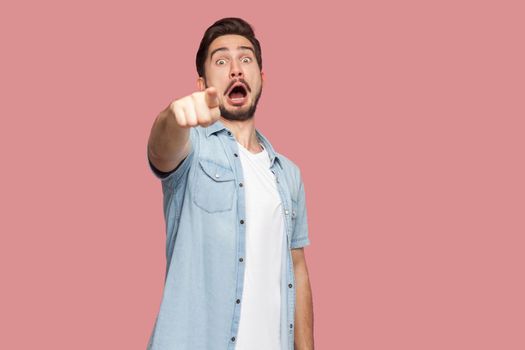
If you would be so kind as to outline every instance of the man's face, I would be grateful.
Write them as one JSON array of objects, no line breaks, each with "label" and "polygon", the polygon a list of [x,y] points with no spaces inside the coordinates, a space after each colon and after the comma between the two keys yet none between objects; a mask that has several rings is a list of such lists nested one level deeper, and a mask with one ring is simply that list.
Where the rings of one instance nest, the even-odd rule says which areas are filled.
[{"label": "man's face", "polygon": [[217,88],[220,105],[221,116],[229,120],[246,120],[253,117],[259,99],[262,91],[262,86],[264,75],[261,71],[257,62],[253,46],[248,39],[239,35],[225,35],[217,38],[210,44],[205,64],[205,79],[199,78],[198,84],[201,90],[211,86]]}]

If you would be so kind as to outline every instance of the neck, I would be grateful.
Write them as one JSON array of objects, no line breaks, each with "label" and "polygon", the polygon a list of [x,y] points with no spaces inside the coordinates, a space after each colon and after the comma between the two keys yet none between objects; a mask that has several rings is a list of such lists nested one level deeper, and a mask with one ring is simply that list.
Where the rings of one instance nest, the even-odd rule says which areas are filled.
[{"label": "neck", "polygon": [[241,121],[234,121],[226,119],[221,117],[220,119],[223,124],[233,133],[236,140],[238,142],[244,147],[252,152],[258,152],[262,151],[259,141],[256,134],[255,122],[253,117],[247,120]]}]

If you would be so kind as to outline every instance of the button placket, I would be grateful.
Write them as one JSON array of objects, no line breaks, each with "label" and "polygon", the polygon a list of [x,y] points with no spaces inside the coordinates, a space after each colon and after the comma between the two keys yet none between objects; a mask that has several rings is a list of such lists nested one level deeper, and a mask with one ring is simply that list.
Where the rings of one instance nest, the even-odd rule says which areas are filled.
[{"label": "button placket", "polygon": [[[288,287],[288,299],[290,300],[295,299],[295,294],[293,273],[292,260],[290,249],[291,231],[293,224],[292,220],[296,219],[295,218],[296,214],[294,206],[290,203],[290,207],[284,208],[286,201],[284,190],[279,182],[279,178],[274,170],[271,170],[275,177],[280,197],[283,204],[283,212],[285,216],[287,241],[288,242],[287,247],[288,252],[287,255],[287,261],[288,266],[287,271],[287,276],[289,280]],[[293,320],[294,314],[295,305],[295,301],[289,302],[287,309],[288,317],[289,320]],[[288,341],[291,347],[293,343],[293,324],[289,324],[289,332]]]},{"label": "button placket", "polygon": [[[228,141],[230,144],[232,153],[234,157],[230,158],[232,162],[237,174],[242,175],[242,166],[238,152],[236,152],[234,138],[229,130],[228,132],[229,138],[232,141]],[[235,316],[234,321],[238,324],[240,315],[241,296],[242,292],[241,283],[238,275],[237,286],[238,291],[235,296]],[[237,219],[240,225],[241,225],[238,232],[243,233],[245,230],[245,219],[241,217],[245,215],[244,208],[240,207],[238,201],[238,214]],[[244,270],[245,267],[243,254],[245,255],[244,247],[242,247],[239,252],[238,261],[240,270]],[[233,332],[230,339],[233,344],[236,340],[236,335],[239,327],[237,326],[232,329]],[[242,178],[236,178],[236,180],[240,189],[244,189],[245,185]],[[245,240],[244,235],[240,234],[237,238],[242,246],[244,246],[243,241]],[[240,200],[244,195],[243,191],[237,191]]]}]

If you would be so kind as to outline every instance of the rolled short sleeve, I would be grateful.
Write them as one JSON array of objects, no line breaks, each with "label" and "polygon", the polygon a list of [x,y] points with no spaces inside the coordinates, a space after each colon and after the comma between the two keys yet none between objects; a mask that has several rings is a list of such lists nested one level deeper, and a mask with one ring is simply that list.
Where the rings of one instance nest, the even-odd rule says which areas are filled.
[{"label": "rolled short sleeve", "polygon": [[304,247],[310,244],[308,228],[307,216],[306,199],[303,181],[301,178],[300,182],[300,186],[298,194],[297,199],[292,199],[292,218],[294,222],[293,228],[291,245],[291,249]]},{"label": "rolled short sleeve", "polygon": [[187,176],[190,167],[192,163],[198,148],[198,133],[196,129],[192,127],[190,130],[190,141],[191,145],[189,154],[186,157],[175,169],[169,172],[162,172],[155,168],[148,156],[148,161],[150,169],[156,177],[160,179],[164,185],[172,188],[176,186],[181,181],[184,176]]}]

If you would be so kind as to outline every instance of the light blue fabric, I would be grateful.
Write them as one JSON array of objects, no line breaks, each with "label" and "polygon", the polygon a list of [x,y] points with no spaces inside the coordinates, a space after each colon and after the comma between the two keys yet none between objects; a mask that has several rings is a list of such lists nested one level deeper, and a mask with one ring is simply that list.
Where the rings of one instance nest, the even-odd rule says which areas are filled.
[{"label": "light blue fabric", "polygon": [[[239,325],[244,275],[245,255],[245,200],[242,167],[237,143],[232,133],[218,120],[209,127],[194,127],[190,129],[191,152],[174,173],[163,178],[152,170],[162,181],[164,211],[166,226],[166,267],[165,284],[160,307],[148,345],[147,350],[234,350]],[[303,247],[309,244],[305,192],[299,168],[290,160],[275,151],[267,139],[256,129],[257,136],[268,152],[271,160],[271,170],[275,173],[285,219],[286,236],[283,242],[283,253],[281,293],[281,350],[294,350],[294,337],[295,285],[291,249]]]}]

